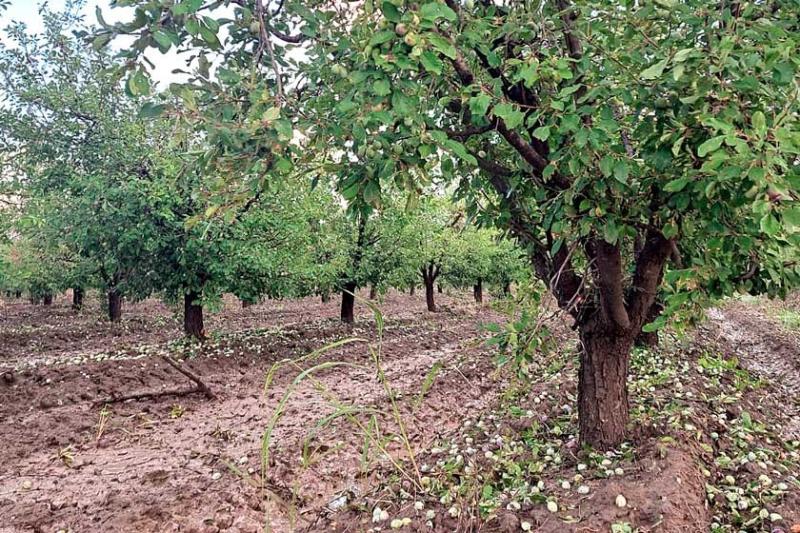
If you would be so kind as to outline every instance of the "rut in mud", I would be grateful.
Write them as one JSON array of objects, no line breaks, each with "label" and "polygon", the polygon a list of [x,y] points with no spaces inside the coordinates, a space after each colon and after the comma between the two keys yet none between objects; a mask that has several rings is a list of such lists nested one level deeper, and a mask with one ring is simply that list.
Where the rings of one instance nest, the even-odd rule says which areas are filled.
[{"label": "rut in mud", "polygon": [[759,302],[734,300],[724,307],[710,310],[708,314],[711,337],[720,341],[730,355],[735,355],[743,366],[763,380],[770,393],[770,400],[782,406],[785,423],[781,424],[781,433],[787,440],[800,438],[800,332],[785,326],[774,316],[781,310],[792,309],[791,303],[785,306],[775,302],[761,301]]},{"label": "rut in mud", "polygon": [[[112,404],[104,410],[93,402],[110,395],[190,386],[186,379],[153,356],[165,347],[160,333],[151,339],[141,332],[124,334],[148,347],[143,350],[112,349],[104,353],[66,340],[57,354],[53,338],[40,343],[50,361],[63,362],[16,372],[13,384],[0,386],[5,462],[0,486],[0,531],[53,530],[70,527],[75,531],[260,531],[267,518],[277,531],[289,531],[308,523],[341,494],[357,494],[371,479],[371,472],[381,461],[363,461],[363,435],[341,420],[308,435],[317,422],[334,411],[329,402],[321,399],[320,386],[344,405],[369,407],[378,412],[376,419],[387,436],[398,429],[365,342],[349,344],[324,353],[316,362],[345,361],[346,366],[329,366],[295,389],[273,434],[273,451],[265,485],[270,495],[266,504],[257,488],[261,467],[261,437],[273,411],[299,370],[288,365],[279,371],[265,395],[263,378],[276,360],[300,357],[320,347],[350,336],[375,340],[375,325],[364,308],[355,328],[344,328],[331,319],[309,318],[335,315],[335,305],[309,300],[281,304],[282,311],[275,313],[271,302],[245,311],[262,319],[248,324],[238,310],[231,311],[231,323],[249,328],[208,343],[187,365],[217,392],[217,399],[209,402],[200,395],[155,398]],[[442,298],[444,311],[432,315],[421,311],[419,301],[395,294],[383,306],[387,319],[382,348],[382,368],[396,395],[412,448],[421,450],[469,412],[484,409],[499,389],[490,354],[482,347],[480,321],[500,318],[459,298]],[[391,441],[386,447],[399,457],[405,455],[400,444]],[[427,377],[436,377],[424,397],[419,394]],[[226,324],[223,312],[215,323]],[[18,361],[19,353],[4,359]],[[31,333],[44,337],[43,328]]]}]

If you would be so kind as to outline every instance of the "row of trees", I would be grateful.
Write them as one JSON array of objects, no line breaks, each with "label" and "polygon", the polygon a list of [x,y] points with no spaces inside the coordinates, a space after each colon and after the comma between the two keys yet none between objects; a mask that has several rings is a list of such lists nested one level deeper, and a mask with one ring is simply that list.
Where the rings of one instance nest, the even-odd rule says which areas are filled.
[{"label": "row of trees", "polygon": [[[398,193],[386,195],[378,202],[358,202],[347,208],[348,180],[357,180],[364,167],[354,164],[343,170],[348,174],[339,187],[325,179],[312,189],[300,177],[285,173],[279,185],[268,181],[263,169],[251,168],[253,190],[214,189],[219,177],[213,165],[194,165],[195,158],[210,158],[208,141],[181,123],[154,117],[153,106],[142,108],[121,85],[119,65],[105,50],[84,47],[85,33],[71,15],[44,11],[45,32],[33,35],[20,23],[7,30],[14,44],[0,47],[0,68],[4,73],[0,87],[6,99],[0,113],[5,194],[15,209],[5,210],[14,223],[7,227],[0,281],[12,293],[25,288],[34,300],[52,301],[52,295],[72,287],[75,308],[81,308],[84,291],[96,287],[106,293],[109,320],[121,318],[123,297],[140,299],[156,294],[172,302],[183,301],[185,334],[203,338],[203,304],[216,302],[223,293],[232,292],[248,305],[264,297],[279,298],[342,293],[341,320],[353,322],[355,290],[369,286],[376,292],[425,284],[428,309],[435,310],[433,283],[443,279],[452,286],[476,286],[476,298],[480,300],[483,281],[504,287],[526,272],[520,254],[496,232],[471,226],[460,208],[441,195],[423,199],[418,208],[409,211]],[[231,205],[214,205],[221,198]]]},{"label": "row of trees", "polygon": [[[205,187],[198,199],[211,219],[236,218],[252,209],[265,190],[284,191],[298,187],[297,175],[329,184],[348,202],[355,244],[370,244],[369,221],[400,189],[411,203],[446,189],[463,201],[465,217],[514,237],[527,256],[531,273],[546,285],[579,332],[582,346],[578,403],[582,441],[600,447],[613,447],[625,438],[628,419],[627,379],[631,346],[641,331],[659,327],[669,315],[740,291],[781,295],[800,282],[800,191],[799,4],[791,0],[761,3],[719,2],[715,0],[640,3],[612,0],[513,2],[441,0],[310,0],[128,0],[120,4],[133,9],[129,23],[108,24],[101,15],[91,43],[98,48],[121,36],[129,40],[123,51],[127,92],[134,96],[153,98],[141,109],[145,115],[166,117],[187,139],[177,157],[183,164],[165,165],[173,177],[199,174]],[[145,51],[174,49],[187,58],[186,79],[155,95]],[[428,256],[418,270],[429,288],[441,272]],[[364,262],[364,253],[348,254],[352,273]],[[165,122],[153,121],[143,127],[153,136]],[[358,286],[357,275],[349,276],[343,287]]]},{"label": "row of trees", "polygon": [[[578,402],[582,441],[605,448],[624,440],[628,418],[627,378],[631,345],[642,330],[656,328],[674,311],[702,305],[738,291],[779,295],[800,282],[797,229],[800,225],[798,60],[800,5],[792,0],[750,3],[709,0],[638,2],[607,0],[508,2],[462,0],[310,0],[169,1],[130,0],[136,16],[125,24],[101,24],[95,43],[121,36],[134,39],[124,53],[136,93],[149,94],[146,49],[187,51],[189,81],[176,87],[158,104],[214,141],[218,151],[213,163],[230,184],[249,181],[241,169],[260,162],[279,183],[279,161],[303,169],[319,158],[342,170],[356,160],[366,168],[355,183],[342,171],[337,182],[356,189],[347,200],[375,202],[393,182],[415,195],[434,179],[454,186],[477,219],[515,237],[529,257],[532,273],[549,288],[580,334],[582,350]],[[269,147],[259,154],[252,145]],[[294,139],[304,137],[302,150]]]}]

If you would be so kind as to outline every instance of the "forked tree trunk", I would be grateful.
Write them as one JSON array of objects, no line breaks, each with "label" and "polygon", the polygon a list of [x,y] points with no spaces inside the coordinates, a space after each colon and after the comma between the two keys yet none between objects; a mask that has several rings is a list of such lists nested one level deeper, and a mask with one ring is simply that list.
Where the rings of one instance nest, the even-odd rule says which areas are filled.
[{"label": "forked tree trunk", "polygon": [[602,331],[592,331],[588,328],[583,328],[580,334],[581,346],[578,393],[578,406],[581,441],[596,448],[603,449],[613,448],[625,440],[629,414],[627,387],[627,377],[629,368],[630,352],[633,345],[633,335]]},{"label": "forked tree trunk", "polygon": [[201,295],[195,292],[187,292],[184,297],[184,333],[186,336],[201,340],[205,338],[203,311],[201,299]]},{"label": "forked tree trunk", "polygon": [[426,302],[428,311],[432,312],[436,311],[434,296],[434,284],[433,280],[425,280],[425,284]]},{"label": "forked tree trunk", "polygon": [[112,289],[108,291],[107,298],[107,309],[108,317],[111,322],[118,322],[121,320],[122,310],[122,297],[120,293],[117,289]]},{"label": "forked tree trunk", "polygon": [[53,297],[52,293],[46,293],[43,297],[43,304],[47,306],[52,305],[53,303]]},{"label": "forked tree trunk", "polygon": [[84,294],[84,289],[80,287],[74,287],[72,294],[72,310],[81,310],[83,306]]},{"label": "forked tree trunk", "polygon": [[347,324],[352,324],[354,321],[354,307],[355,299],[354,295],[356,288],[356,282],[347,282],[344,286],[342,291],[341,310],[340,314],[341,322]]},{"label": "forked tree trunk", "polygon": [[479,304],[483,303],[483,294],[482,279],[479,278],[473,288],[475,302]]}]

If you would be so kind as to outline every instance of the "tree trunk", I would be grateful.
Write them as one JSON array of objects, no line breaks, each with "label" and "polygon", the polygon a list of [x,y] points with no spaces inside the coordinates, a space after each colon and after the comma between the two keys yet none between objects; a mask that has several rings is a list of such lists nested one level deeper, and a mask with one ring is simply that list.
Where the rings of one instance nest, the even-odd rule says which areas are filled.
[{"label": "tree trunk", "polygon": [[415,294],[415,285],[411,285],[410,289],[409,290],[409,294],[410,296],[414,296]]},{"label": "tree trunk", "polygon": [[437,292],[440,294],[444,293],[443,292],[443,288],[441,284],[437,284]]},{"label": "tree trunk", "polygon": [[205,337],[203,313],[203,307],[201,301],[201,295],[195,292],[187,292],[184,297],[184,334],[188,337],[192,337],[196,339],[203,340]]},{"label": "tree trunk", "polygon": [[84,289],[81,287],[74,287],[72,294],[72,310],[81,310],[83,306],[84,294]]},{"label": "tree trunk", "polygon": [[[656,348],[659,343],[659,338],[658,331],[646,332],[640,331],[635,341],[635,345],[639,347],[650,348]],[[653,321],[659,317],[664,308],[663,304],[657,300],[650,307],[645,321],[645,325]]]},{"label": "tree trunk", "polygon": [[52,305],[53,303],[53,294],[51,293],[45,293],[43,297],[43,304],[47,306]]},{"label": "tree trunk", "polygon": [[434,281],[431,279],[426,279],[425,284],[426,302],[428,311],[432,312],[436,311],[434,296]]},{"label": "tree trunk", "polygon": [[372,284],[370,285],[369,298],[371,300],[375,300],[377,297],[377,290],[376,285]]},{"label": "tree trunk", "polygon": [[122,310],[122,297],[120,293],[117,289],[110,289],[107,295],[108,303],[107,307],[108,317],[111,322],[118,322],[121,320]]},{"label": "tree trunk", "polygon": [[17,290],[15,293],[15,297],[18,299],[22,297],[22,292],[21,290]]},{"label": "tree trunk", "polygon": [[479,278],[473,288],[474,298],[476,303],[480,304],[484,303],[483,302],[482,279]]},{"label": "tree trunk", "polygon": [[340,317],[342,323],[351,324],[354,322],[354,307],[355,299],[354,295],[356,288],[355,282],[346,282],[342,291],[341,310]]},{"label": "tree trunk", "polygon": [[326,303],[330,301],[330,293],[326,291],[321,294],[321,301],[322,303]]},{"label": "tree trunk", "polygon": [[580,358],[578,401],[580,436],[582,442],[598,449],[607,449],[615,447],[625,440],[629,414],[627,386],[630,352],[633,345],[633,334],[619,334],[601,329],[597,332],[583,326],[580,335],[582,347]]},{"label": "tree trunk", "polygon": [[509,296],[511,293],[511,287],[509,282],[505,282],[503,286],[503,293],[505,296]]}]

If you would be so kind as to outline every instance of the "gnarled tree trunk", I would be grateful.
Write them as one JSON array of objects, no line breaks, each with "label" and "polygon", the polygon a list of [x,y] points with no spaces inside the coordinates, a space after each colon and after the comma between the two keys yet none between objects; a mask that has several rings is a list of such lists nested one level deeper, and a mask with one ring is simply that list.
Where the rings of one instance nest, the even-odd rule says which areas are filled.
[{"label": "gnarled tree trunk", "polygon": [[71,306],[73,310],[81,310],[83,306],[84,294],[84,289],[81,287],[74,287],[72,293],[72,306]]},{"label": "gnarled tree trunk", "polygon": [[115,288],[108,291],[107,296],[107,309],[108,317],[111,322],[118,322],[121,320],[122,310],[122,296],[118,289]]},{"label": "gnarled tree trunk", "polygon": [[439,266],[431,262],[420,269],[425,288],[427,310],[431,312],[435,312],[436,308],[434,296],[435,292],[435,283],[439,273]]},{"label": "gnarled tree trunk", "polygon": [[201,295],[195,292],[191,291],[184,294],[184,333],[186,336],[201,340],[205,338],[203,311],[201,299]]},{"label": "gnarled tree trunk", "polygon": [[630,352],[633,345],[633,336],[628,332],[617,333],[606,330],[593,331],[589,328],[583,328],[580,333],[581,347],[578,394],[578,409],[581,441],[602,449],[613,447],[625,440],[629,414],[627,386]]}]

